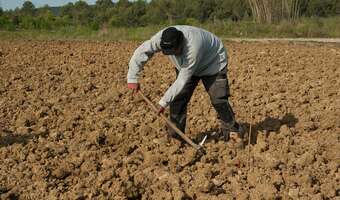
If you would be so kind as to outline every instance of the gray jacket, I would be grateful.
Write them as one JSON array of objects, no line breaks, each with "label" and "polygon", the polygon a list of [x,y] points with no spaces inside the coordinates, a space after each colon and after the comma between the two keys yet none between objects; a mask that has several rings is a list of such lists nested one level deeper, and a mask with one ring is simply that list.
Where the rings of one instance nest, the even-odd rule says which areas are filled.
[{"label": "gray jacket", "polygon": [[[159,102],[160,106],[166,107],[181,91],[184,87],[187,81],[193,76],[207,76],[214,75],[227,66],[227,53],[220,39],[213,34],[205,30],[196,27],[181,25],[175,26],[175,28],[183,32],[184,36],[184,47],[181,55],[179,56],[170,55],[169,57],[179,72],[176,80],[166,92]],[[142,70],[146,62],[152,57],[154,53],[161,51],[160,42],[163,30],[163,29],[156,34],[149,40],[146,41],[136,49],[129,63],[129,68],[127,76],[127,83],[137,83],[138,81],[139,74]]]}]

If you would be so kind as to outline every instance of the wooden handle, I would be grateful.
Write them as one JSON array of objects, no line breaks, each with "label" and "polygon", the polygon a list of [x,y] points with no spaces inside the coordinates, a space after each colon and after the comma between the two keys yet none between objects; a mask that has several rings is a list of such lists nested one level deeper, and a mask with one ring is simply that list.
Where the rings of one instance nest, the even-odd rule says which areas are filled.
[{"label": "wooden handle", "polygon": [[[196,144],[189,138],[179,129],[178,129],[176,125],[171,122],[163,113],[160,113],[160,116],[173,130],[179,135],[189,144],[193,147],[198,150],[202,147]],[[142,97],[144,99],[154,112],[157,116],[158,110],[158,108],[153,104],[149,98],[147,98],[139,89],[139,93]]]}]

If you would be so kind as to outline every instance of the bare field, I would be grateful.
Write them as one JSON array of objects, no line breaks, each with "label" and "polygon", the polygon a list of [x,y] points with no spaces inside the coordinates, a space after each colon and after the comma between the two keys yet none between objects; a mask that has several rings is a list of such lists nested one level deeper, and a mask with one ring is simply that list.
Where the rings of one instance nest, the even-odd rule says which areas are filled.
[{"label": "bare field", "polygon": [[[208,139],[205,145],[207,154],[199,158],[189,145],[182,147],[178,142],[167,139],[163,122],[156,118],[140,97],[134,97],[126,87],[126,76],[129,59],[138,43],[134,42],[116,42],[108,43],[60,41],[0,41],[0,199],[192,199],[340,199],[340,49],[339,45],[323,44],[265,43],[225,42],[229,55],[229,80],[232,94],[231,101],[238,120],[249,129],[252,122],[252,144],[243,150],[236,149],[232,142],[226,143],[222,141]],[[191,100],[186,134],[197,142],[203,135],[216,131],[218,127],[216,115],[201,84]],[[175,78],[173,67],[165,56],[158,54],[146,65],[141,82],[143,92],[156,103]]]}]

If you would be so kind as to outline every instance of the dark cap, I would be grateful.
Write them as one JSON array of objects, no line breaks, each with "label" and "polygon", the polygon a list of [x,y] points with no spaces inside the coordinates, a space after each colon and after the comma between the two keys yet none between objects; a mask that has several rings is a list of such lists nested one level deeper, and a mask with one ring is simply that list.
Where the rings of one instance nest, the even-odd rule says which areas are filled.
[{"label": "dark cap", "polygon": [[172,55],[174,54],[174,50],[181,46],[182,42],[184,37],[182,32],[173,27],[169,27],[163,31],[160,44],[163,54],[168,55]]}]

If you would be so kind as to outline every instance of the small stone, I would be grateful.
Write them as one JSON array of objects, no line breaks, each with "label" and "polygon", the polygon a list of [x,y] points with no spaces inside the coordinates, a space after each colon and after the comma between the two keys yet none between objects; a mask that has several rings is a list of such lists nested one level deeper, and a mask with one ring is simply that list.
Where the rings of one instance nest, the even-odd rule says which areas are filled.
[{"label": "small stone", "polygon": [[101,165],[102,169],[108,169],[113,168],[116,163],[116,161],[112,159],[106,158],[105,158],[101,161]]},{"label": "small stone", "polygon": [[297,188],[293,189],[289,189],[288,195],[292,198],[294,199],[298,199],[299,197],[299,189]]},{"label": "small stone", "polygon": [[303,167],[311,165],[315,160],[315,159],[314,155],[310,152],[305,152],[307,153],[302,154],[296,161],[297,166],[302,167],[303,169]]},{"label": "small stone", "polygon": [[331,199],[336,196],[337,192],[336,186],[337,187],[335,182],[328,182],[321,185],[321,191],[327,199]]},{"label": "small stone", "polygon": [[62,72],[60,70],[54,69],[56,70],[52,70],[50,73],[51,75],[58,76],[62,75]]},{"label": "small stone", "polygon": [[258,143],[254,145],[254,151],[257,153],[259,153],[267,151],[269,148],[269,146],[266,141],[258,141]]},{"label": "small stone", "polygon": [[221,179],[215,178],[211,180],[213,181],[212,182],[215,186],[219,187],[226,181]]},{"label": "small stone", "polygon": [[304,129],[305,131],[309,131],[309,132],[317,130],[319,128],[317,124],[314,122],[305,122],[304,125]]},{"label": "small stone", "polygon": [[113,170],[107,170],[99,172],[98,176],[98,180],[101,184],[105,183],[105,182],[110,180],[112,179],[114,175]]},{"label": "small stone", "polygon": [[280,128],[279,132],[281,132],[279,133],[285,136],[289,136],[291,133],[289,127],[286,125],[282,125]]},{"label": "small stone", "polygon": [[41,118],[48,116],[49,108],[47,106],[43,106],[37,113],[37,115],[40,119]]},{"label": "small stone", "polygon": [[264,199],[275,199],[277,190],[276,189],[272,184],[258,184],[257,183],[256,188],[257,191],[261,191],[261,194]]},{"label": "small stone", "polygon": [[97,145],[105,145],[106,143],[106,136],[102,133],[100,134],[96,137],[96,141]]},{"label": "small stone", "polygon": [[255,172],[251,172],[251,170],[248,174],[247,179],[248,184],[252,186],[256,186],[259,180],[259,175]]},{"label": "small stone", "polygon": [[48,132],[48,129],[47,128],[43,126],[42,128],[41,126],[37,132],[39,135],[44,137],[47,136]]},{"label": "small stone", "polygon": [[214,186],[214,185],[211,181],[205,180],[201,185],[200,190],[201,192],[205,192],[206,193],[211,191],[211,190]]},{"label": "small stone", "polygon": [[58,168],[52,172],[52,176],[53,176],[58,179],[64,179],[72,173],[66,168],[60,167],[62,168]]},{"label": "small stone", "polygon": [[166,138],[164,137],[162,138],[157,138],[153,139],[153,142],[156,144],[163,145],[167,143],[168,142]]},{"label": "small stone", "polygon": [[87,197],[83,194],[78,194],[80,193],[76,194],[74,199],[77,200],[85,200],[86,198]]},{"label": "small stone", "polygon": [[97,113],[98,112],[102,112],[101,111],[105,110],[105,107],[101,104],[99,104],[96,108]]},{"label": "small stone", "polygon": [[132,181],[128,181],[126,184],[125,189],[125,193],[128,199],[142,199],[142,194],[144,193],[144,189],[135,185]]},{"label": "small stone", "polygon": [[90,84],[87,84],[85,90],[84,89],[85,93],[91,91],[95,90],[96,89],[98,88],[92,83],[88,83]]},{"label": "small stone", "polygon": [[16,121],[16,126],[19,127],[30,127],[36,124],[36,120],[37,121],[35,116],[34,115],[30,113],[25,113],[27,114],[24,114],[18,117],[18,119]]},{"label": "small stone", "polygon": [[16,129],[17,133],[22,134],[27,134],[31,132],[31,129],[27,127],[20,127]]},{"label": "small stone", "polygon": [[3,194],[8,192],[10,190],[4,186],[0,186],[0,194]]},{"label": "small stone", "polygon": [[1,199],[18,200],[19,200],[20,197],[18,193],[17,195],[17,192],[13,192],[11,191],[7,193],[3,196],[1,196]]},{"label": "small stone", "polygon": [[50,133],[50,137],[54,139],[52,140],[58,141],[64,139],[64,137],[63,133],[62,133],[58,131],[55,130]]}]

